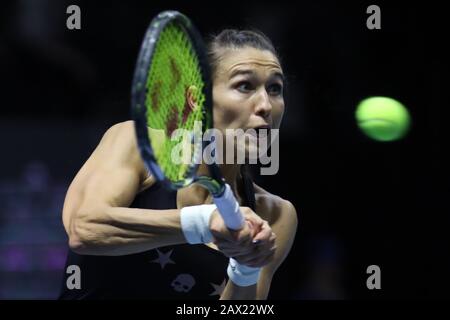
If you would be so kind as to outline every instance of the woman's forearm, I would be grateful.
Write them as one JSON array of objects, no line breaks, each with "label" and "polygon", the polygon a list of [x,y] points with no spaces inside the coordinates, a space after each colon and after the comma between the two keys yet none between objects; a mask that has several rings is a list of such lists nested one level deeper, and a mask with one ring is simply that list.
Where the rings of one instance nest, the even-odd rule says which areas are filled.
[{"label": "woman's forearm", "polygon": [[106,206],[78,212],[73,218],[71,225],[71,231],[69,237],[69,243],[72,250],[80,254],[91,255],[108,255],[112,256],[132,254],[164,246],[186,243],[180,224],[180,211],[176,209],[166,210],[155,210],[120,207],[107,207]]}]

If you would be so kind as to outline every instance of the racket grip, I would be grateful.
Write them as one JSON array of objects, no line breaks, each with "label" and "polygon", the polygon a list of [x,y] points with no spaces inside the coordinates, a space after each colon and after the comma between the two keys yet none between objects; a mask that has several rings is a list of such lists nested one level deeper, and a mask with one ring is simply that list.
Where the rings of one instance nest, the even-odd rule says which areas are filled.
[{"label": "racket grip", "polygon": [[241,229],[244,225],[244,218],[240,210],[239,205],[234,196],[230,186],[227,184],[225,184],[225,190],[222,195],[214,198],[214,203],[216,204],[217,208],[223,219],[227,227],[232,230],[237,230]]}]

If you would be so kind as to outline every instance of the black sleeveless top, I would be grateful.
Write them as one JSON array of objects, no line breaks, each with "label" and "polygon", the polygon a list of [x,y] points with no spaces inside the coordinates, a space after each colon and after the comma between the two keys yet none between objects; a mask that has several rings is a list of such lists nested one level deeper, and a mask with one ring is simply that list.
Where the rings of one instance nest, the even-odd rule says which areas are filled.
[{"label": "black sleeveless top", "polygon": [[[79,266],[81,273],[81,289],[68,289],[66,284],[67,278],[72,275],[64,273],[59,299],[178,299],[187,300],[192,299],[217,300],[224,288],[228,278],[226,272],[228,260],[222,253],[203,244],[193,245],[183,244],[178,245],[162,247],[140,253],[120,256],[104,256],[80,255],[73,252],[69,249],[65,270],[71,265]],[[130,207],[135,208],[158,209],[176,209],[176,191],[168,191],[158,183],[137,195]],[[253,185],[249,177],[243,173],[242,178],[244,194],[242,205],[255,209],[255,199]]]}]

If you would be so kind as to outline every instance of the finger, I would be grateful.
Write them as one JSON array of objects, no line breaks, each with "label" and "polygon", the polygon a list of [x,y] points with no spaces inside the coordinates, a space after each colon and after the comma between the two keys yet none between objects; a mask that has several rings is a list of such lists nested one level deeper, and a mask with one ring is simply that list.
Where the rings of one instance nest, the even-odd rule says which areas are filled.
[{"label": "finger", "polygon": [[249,230],[243,230],[245,229],[237,230],[231,230],[227,228],[225,228],[221,230],[211,230],[211,234],[213,235],[214,241],[220,242],[224,242],[237,243],[246,241],[250,238],[250,234]]},{"label": "finger", "polygon": [[248,255],[252,253],[252,249],[249,248],[247,249],[228,248],[219,247],[219,250],[228,256],[244,256]]},{"label": "finger", "polygon": [[268,240],[270,241],[261,242],[260,244],[256,245],[255,246],[257,251],[261,253],[262,255],[267,253],[273,250],[273,247],[276,247],[276,245],[275,241]]},{"label": "finger", "polygon": [[230,237],[231,238],[233,237],[230,235],[228,230],[211,230],[211,234],[213,235],[214,242],[217,241],[230,241]]},{"label": "finger", "polygon": [[274,244],[276,240],[276,237],[275,233],[271,232],[273,233],[271,235],[269,239],[270,240],[264,241],[260,239],[253,240],[252,243],[256,245],[262,246],[266,244],[266,243],[270,243]]},{"label": "finger", "polygon": [[246,265],[252,262],[256,261],[265,257],[271,253],[265,252],[267,253],[253,252],[251,253],[246,255],[236,256],[234,257],[241,263]]},{"label": "finger", "polygon": [[250,234],[250,237],[253,238],[254,238],[261,228],[261,225],[259,223],[255,223],[249,220],[246,220]]},{"label": "finger", "polygon": [[248,246],[241,246],[237,247],[234,245],[230,245],[226,244],[222,247],[228,251],[226,252],[232,252],[232,254],[241,258],[246,263],[254,259],[268,255],[271,251],[275,250],[276,246],[275,241],[273,236],[271,240],[261,242],[257,245],[251,244]]},{"label": "finger", "polygon": [[247,221],[243,228],[239,231],[239,235],[236,242],[237,245],[244,246],[250,245],[251,242],[255,233],[255,230],[253,226]]},{"label": "finger", "polygon": [[231,251],[226,251],[228,252],[224,252],[224,255],[230,258],[241,259],[244,257],[248,256],[248,252],[247,254],[242,254],[241,252]]},{"label": "finger", "polygon": [[[239,255],[244,255],[252,253],[260,250],[261,249],[257,246],[253,244],[249,241],[245,244],[241,243],[237,243],[228,241],[215,241],[216,246],[218,247],[220,251],[235,252]],[[263,248],[270,248],[270,244],[266,244]]]},{"label": "finger", "polygon": [[270,240],[270,239],[272,236],[272,230],[268,224],[269,223],[265,222],[262,227],[260,231],[253,239],[255,241],[256,239],[256,241],[260,240],[260,242],[264,242]]},{"label": "finger", "polygon": [[258,230],[263,226],[264,222],[264,220],[259,217],[255,215],[246,219],[247,222],[250,223],[253,228]]},{"label": "finger", "polygon": [[269,247],[265,248],[258,248],[257,251],[247,255],[241,257],[242,262],[247,264],[249,263],[253,263],[262,261],[269,256],[273,255],[275,253],[277,246],[273,244]]}]

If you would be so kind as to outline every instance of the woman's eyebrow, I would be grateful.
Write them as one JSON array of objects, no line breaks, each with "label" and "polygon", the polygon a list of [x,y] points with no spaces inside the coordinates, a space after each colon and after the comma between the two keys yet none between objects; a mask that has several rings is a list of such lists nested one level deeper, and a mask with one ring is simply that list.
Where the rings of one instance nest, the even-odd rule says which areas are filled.
[{"label": "woman's eyebrow", "polygon": [[254,76],[255,74],[253,70],[247,69],[234,69],[236,70],[232,71],[229,77],[229,79],[231,79],[236,76],[239,75],[247,75]]},{"label": "woman's eyebrow", "polygon": [[278,72],[273,73],[272,77],[276,77],[280,79],[283,83],[285,82],[285,78],[283,74],[283,73],[276,71]]},{"label": "woman's eyebrow", "polygon": [[[240,75],[244,75],[255,76],[255,72],[253,70],[249,69],[234,69],[236,70],[232,71],[229,77],[229,79],[231,79],[236,76]],[[280,79],[283,83],[285,79],[285,78],[282,72],[276,71],[271,76],[271,77],[275,77]]]}]

